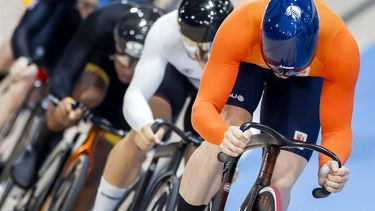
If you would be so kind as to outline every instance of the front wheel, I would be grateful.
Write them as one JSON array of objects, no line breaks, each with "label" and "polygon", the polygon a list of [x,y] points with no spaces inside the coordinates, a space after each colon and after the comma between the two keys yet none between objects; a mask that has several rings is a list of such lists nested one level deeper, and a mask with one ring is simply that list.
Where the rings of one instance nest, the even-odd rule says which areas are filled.
[{"label": "front wheel", "polygon": [[147,208],[143,210],[152,211],[172,211],[176,210],[178,190],[179,188],[179,180],[178,178],[174,176],[170,176],[163,179],[158,183],[152,191],[150,195],[150,196],[145,204],[145,208]]},{"label": "front wheel", "polygon": [[281,197],[279,191],[274,187],[270,187],[268,186],[261,189],[258,194],[254,204],[254,208],[250,210],[259,211],[282,211],[282,206]]},{"label": "front wheel", "polygon": [[137,188],[139,180],[131,187],[130,188],[130,189],[126,191],[126,192],[115,209],[115,210],[120,211],[130,211],[132,206],[135,199],[135,197],[137,193]]},{"label": "front wheel", "polygon": [[71,209],[76,198],[84,183],[86,174],[88,171],[89,163],[89,159],[87,154],[80,154],[66,169],[63,174],[58,181],[59,181],[55,187],[52,193],[52,201],[50,205],[49,210],[55,211],[64,210],[71,210]]}]

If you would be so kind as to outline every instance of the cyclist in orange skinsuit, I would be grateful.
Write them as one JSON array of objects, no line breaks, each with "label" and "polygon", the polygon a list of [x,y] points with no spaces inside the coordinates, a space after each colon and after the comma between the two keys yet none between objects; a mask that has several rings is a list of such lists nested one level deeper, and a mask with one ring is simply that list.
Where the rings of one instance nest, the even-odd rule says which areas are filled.
[{"label": "cyclist in orange skinsuit", "polygon": [[[248,110],[250,117],[260,99],[260,95],[264,89],[262,104],[261,122],[272,127],[287,136],[312,143],[316,143],[320,125],[322,133],[322,145],[335,153],[344,164],[350,155],[352,138],[351,131],[351,121],[355,86],[359,70],[359,52],[356,42],[342,20],[329,9],[323,0],[314,0],[319,19],[319,29],[316,44],[302,50],[307,52],[312,48],[311,58],[302,69],[283,65],[284,60],[277,64],[277,49],[267,49],[264,29],[262,29],[270,19],[263,18],[266,10],[285,8],[281,16],[293,15],[293,19],[304,14],[304,8],[295,8],[300,2],[315,5],[311,0],[292,1],[288,0],[253,0],[241,5],[230,14],[220,27],[215,37],[210,57],[203,73],[198,94],[192,111],[192,122],[195,129],[207,142],[197,149],[188,162],[181,184],[178,210],[188,207],[192,210],[200,210],[216,194],[222,173],[213,171],[220,169],[221,164],[214,159],[221,146],[221,151],[233,156],[239,156],[251,134],[241,132],[238,127],[230,126],[225,123],[220,115],[221,110],[227,102],[234,99],[242,103],[254,104]],[[309,160],[312,153],[297,149],[288,151],[282,150],[278,159],[271,184],[280,190],[283,201],[283,209],[288,207],[291,188]],[[348,178],[349,171],[347,167],[338,168],[337,163],[325,156],[319,155],[319,184],[323,186],[330,192],[340,192]],[[290,50],[287,45],[283,46],[281,41],[279,52]],[[258,96],[251,99],[244,97],[239,98],[239,92],[243,96]],[[266,50],[275,51],[273,55],[269,56]],[[238,80],[242,81],[243,87],[237,87]],[[273,28],[283,27],[281,23]],[[298,127],[306,127],[301,132]],[[306,46],[312,43],[305,41]]]}]

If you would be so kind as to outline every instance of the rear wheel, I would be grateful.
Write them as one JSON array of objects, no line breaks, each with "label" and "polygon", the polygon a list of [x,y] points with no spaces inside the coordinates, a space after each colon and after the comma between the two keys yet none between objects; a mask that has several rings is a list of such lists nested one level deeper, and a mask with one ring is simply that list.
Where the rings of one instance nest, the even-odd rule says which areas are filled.
[{"label": "rear wheel", "polygon": [[150,211],[171,211],[176,210],[177,200],[178,190],[179,186],[179,182],[178,178],[174,176],[170,176],[163,179],[158,183],[152,191],[148,200],[146,203],[145,210]]},{"label": "rear wheel", "polygon": [[12,210],[20,201],[24,193],[24,190],[20,188],[16,185],[14,184],[12,179],[10,178],[12,177],[8,177],[8,178],[1,181],[0,186],[0,202],[1,200],[0,210],[8,210],[6,209]]},{"label": "rear wheel", "polygon": [[87,154],[80,154],[67,168],[64,172],[62,176],[59,180],[52,193],[52,201],[49,210],[57,211],[64,210],[71,210],[71,209],[76,198],[84,183],[86,177],[86,173],[88,172],[89,163],[89,159]]},{"label": "rear wheel", "polygon": [[254,204],[254,208],[251,210],[258,211],[282,211],[282,207],[281,198],[278,190],[274,187],[264,187],[259,191],[258,195]]}]

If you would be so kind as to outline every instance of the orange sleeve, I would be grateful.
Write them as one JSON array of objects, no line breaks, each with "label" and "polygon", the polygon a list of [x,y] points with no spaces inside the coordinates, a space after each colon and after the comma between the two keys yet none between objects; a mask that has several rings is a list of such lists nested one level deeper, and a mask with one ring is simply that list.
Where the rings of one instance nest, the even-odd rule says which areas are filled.
[{"label": "orange sleeve", "polygon": [[224,133],[228,127],[219,114],[226,102],[229,96],[237,76],[239,64],[246,56],[250,48],[252,37],[256,37],[252,33],[259,33],[259,28],[255,31],[250,28],[248,9],[245,5],[236,8],[224,21],[216,34],[210,56],[205,68],[201,81],[197,97],[193,106],[192,115],[192,123],[195,130],[207,141],[214,144],[219,144],[223,141]]},{"label": "orange sleeve", "polygon": [[[332,151],[340,158],[341,162],[345,163],[349,156],[351,151],[352,137],[351,126],[351,122],[354,100],[354,95],[355,87],[359,71],[359,51],[356,42],[348,30],[345,27],[339,31],[336,38],[333,42],[331,47],[326,56],[325,61],[324,71],[323,75],[325,79],[323,83],[320,110],[320,116],[322,132],[322,146],[323,146]],[[319,164],[322,165],[332,159],[326,156],[319,155]]]}]

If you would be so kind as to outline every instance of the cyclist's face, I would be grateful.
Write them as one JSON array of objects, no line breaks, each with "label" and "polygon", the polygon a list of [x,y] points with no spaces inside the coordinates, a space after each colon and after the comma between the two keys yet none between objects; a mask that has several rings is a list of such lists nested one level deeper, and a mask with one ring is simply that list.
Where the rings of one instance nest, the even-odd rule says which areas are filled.
[{"label": "cyclist's face", "polygon": [[120,81],[125,84],[129,84],[133,76],[134,70],[136,65],[139,59],[133,58],[125,54],[118,54],[116,53],[114,57],[114,64],[117,75]]},{"label": "cyclist's face", "polygon": [[84,19],[90,14],[97,8],[97,0],[77,0],[77,7],[79,11],[81,18]]},{"label": "cyclist's face", "polygon": [[210,42],[206,42],[202,43],[192,41],[192,40],[187,37],[181,34],[183,43],[189,57],[199,62],[207,62],[210,52],[210,48],[211,44]]},{"label": "cyclist's face", "polygon": [[285,69],[281,67],[275,66],[270,64],[268,65],[274,73],[278,78],[286,79],[290,77],[291,76],[299,74],[297,73],[299,72],[295,72],[292,70]]}]

